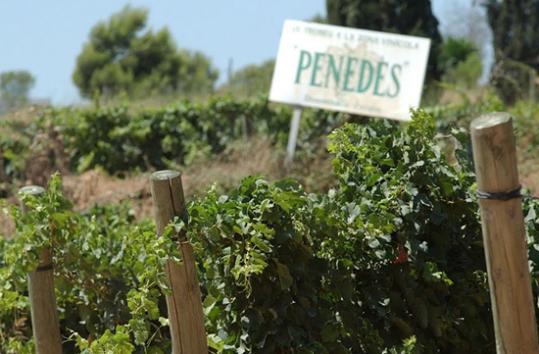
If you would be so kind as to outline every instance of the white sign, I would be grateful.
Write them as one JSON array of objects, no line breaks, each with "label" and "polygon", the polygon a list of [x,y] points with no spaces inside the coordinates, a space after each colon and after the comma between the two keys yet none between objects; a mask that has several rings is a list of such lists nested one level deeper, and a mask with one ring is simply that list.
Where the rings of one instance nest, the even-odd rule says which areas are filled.
[{"label": "white sign", "polygon": [[419,107],[431,39],[319,24],[299,21],[287,20],[284,25],[271,87],[270,100],[293,105],[313,107],[359,114],[403,120],[410,120],[410,109]]}]

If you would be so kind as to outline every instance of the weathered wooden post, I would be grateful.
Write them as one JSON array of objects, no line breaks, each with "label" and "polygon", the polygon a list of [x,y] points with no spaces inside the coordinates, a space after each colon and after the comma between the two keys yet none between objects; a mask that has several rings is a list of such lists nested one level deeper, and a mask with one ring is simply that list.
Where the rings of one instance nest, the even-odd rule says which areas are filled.
[{"label": "weathered wooden post", "polygon": [[[58,354],[62,353],[61,337],[60,333],[54,288],[52,250],[47,247],[41,251],[39,258],[39,264],[35,271],[28,274],[28,284],[29,296],[31,307],[31,319],[34,338],[37,354]],[[44,193],[44,188],[37,186],[27,186],[20,189],[19,194],[39,195]],[[25,210],[26,206],[22,203],[22,209]]]},{"label": "weathered wooden post", "polygon": [[539,349],[532,291],[528,263],[523,216],[517,167],[516,149],[511,116],[506,113],[492,113],[481,116],[471,123],[472,142],[482,223],[482,229],[488,274],[497,350],[497,354],[538,354]]},{"label": "weathered wooden post", "polygon": [[[172,353],[177,354],[207,354],[208,352],[201,297],[195,262],[191,245],[185,238],[185,233],[179,236],[182,259],[181,265],[171,261],[167,261],[165,271],[172,292],[166,298],[168,311],[170,331],[172,339]],[[175,216],[185,218],[186,212],[180,172],[166,170],[153,173],[151,177],[151,189],[154,206],[157,233],[160,237],[165,228]]]}]

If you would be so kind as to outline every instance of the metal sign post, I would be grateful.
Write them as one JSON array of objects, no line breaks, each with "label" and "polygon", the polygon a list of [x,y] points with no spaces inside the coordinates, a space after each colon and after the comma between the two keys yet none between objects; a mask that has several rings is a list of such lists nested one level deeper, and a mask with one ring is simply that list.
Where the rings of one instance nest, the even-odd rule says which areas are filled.
[{"label": "metal sign post", "polygon": [[291,122],[290,130],[288,139],[287,150],[287,154],[285,162],[285,166],[290,167],[292,164],[294,157],[297,141],[302,112],[303,108],[300,106],[295,106],[293,110],[293,114]]}]

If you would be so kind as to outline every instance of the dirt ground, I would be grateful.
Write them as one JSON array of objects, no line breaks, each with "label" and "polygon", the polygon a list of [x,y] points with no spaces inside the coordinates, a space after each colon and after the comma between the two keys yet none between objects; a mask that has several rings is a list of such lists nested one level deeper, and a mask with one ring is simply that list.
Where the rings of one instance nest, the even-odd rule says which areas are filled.
[{"label": "dirt ground", "polygon": [[539,196],[539,169],[537,170],[529,173],[522,177],[521,178],[521,182],[522,186],[529,190],[530,194],[535,196]]}]

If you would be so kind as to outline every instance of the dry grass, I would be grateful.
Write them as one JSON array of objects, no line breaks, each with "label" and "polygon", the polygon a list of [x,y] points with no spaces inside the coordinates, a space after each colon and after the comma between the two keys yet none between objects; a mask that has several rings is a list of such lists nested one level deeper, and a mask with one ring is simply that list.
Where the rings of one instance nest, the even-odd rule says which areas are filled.
[{"label": "dry grass", "polygon": [[490,88],[486,86],[478,86],[471,88],[461,88],[455,87],[451,89],[447,88],[442,91],[437,101],[437,105],[444,105],[461,104],[464,102],[469,102],[472,104],[475,102],[479,102],[485,99],[489,92]]},{"label": "dry grass", "polygon": [[[224,191],[235,186],[244,178],[251,175],[258,175],[273,180],[281,177],[281,153],[273,148],[267,139],[259,138],[254,138],[247,142],[235,144],[224,153],[210,160],[204,161],[182,170],[182,179],[187,200],[202,193],[213,185],[219,190]],[[79,175],[65,175],[63,179],[65,192],[77,210],[85,210],[97,205],[119,202],[129,200],[137,217],[144,217],[151,216],[152,205],[149,184],[150,172],[124,178],[118,178],[112,177],[99,170],[92,170]]]},{"label": "dry grass", "polygon": [[185,170],[184,179],[186,187],[186,194],[189,195],[197,194],[214,184],[219,190],[226,190],[236,186],[244,177],[255,175],[259,175],[271,180],[282,178],[285,174],[282,164],[283,158],[283,152],[272,145],[268,139],[263,137],[254,137],[247,141],[240,141],[233,144],[223,153],[214,158],[196,163]]}]

